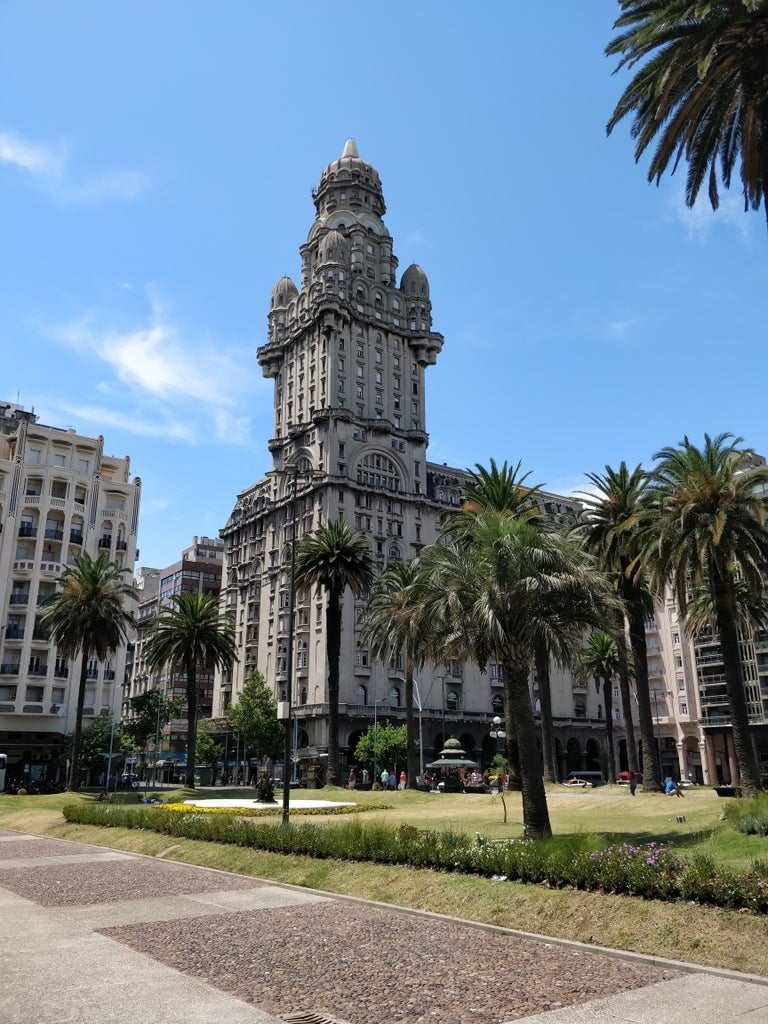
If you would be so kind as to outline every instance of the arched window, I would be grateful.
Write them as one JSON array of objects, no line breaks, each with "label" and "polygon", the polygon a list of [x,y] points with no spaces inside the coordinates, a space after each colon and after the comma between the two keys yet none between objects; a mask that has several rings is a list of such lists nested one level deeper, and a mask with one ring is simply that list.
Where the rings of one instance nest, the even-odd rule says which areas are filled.
[{"label": "arched window", "polygon": [[367,705],[368,701],[367,690],[365,686],[361,684],[356,688],[355,693],[356,703],[360,705]]},{"label": "arched window", "polygon": [[395,687],[392,687],[389,692],[389,701],[391,706],[396,707],[400,707],[400,700],[401,696],[399,688]]},{"label": "arched window", "polygon": [[454,711],[458,710],[459,704],[459,697],[457,691],[451,689],[446,691],[445,697],[446,709],[449,710]]},{"label": "arched window", "polygon": [[499,694],[495,694],[492,698],[492,709],[495,715],[502,715],[504,710],[504,704],[503,697]]}]

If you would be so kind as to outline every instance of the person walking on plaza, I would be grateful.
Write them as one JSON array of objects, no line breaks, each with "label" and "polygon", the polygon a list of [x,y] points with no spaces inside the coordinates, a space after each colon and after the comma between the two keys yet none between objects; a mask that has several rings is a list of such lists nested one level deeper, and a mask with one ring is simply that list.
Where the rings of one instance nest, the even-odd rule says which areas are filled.
[{"label": "person walking on plaza", "polygon": [[405,771],[401,771],[399,779],[399,790],[405,790],[407,782],[406,773]]},{"label": "person walking on plaza", "polygon": [[382,790],[386,791],[389,786],[389,772],[386,768],[381,771],[380,779]]},{"label": "person walking on plaza", "polygon": [[348,780],[348,787],[351,791],[355,788],[356,782],[356,776],[354,768],[350,768]]},{"label": "person walking on plaza", "polygon": [[636,792],[637,782],[636,775],[634,771],[630,770],[628,774],[630,795],[634,797]]}]

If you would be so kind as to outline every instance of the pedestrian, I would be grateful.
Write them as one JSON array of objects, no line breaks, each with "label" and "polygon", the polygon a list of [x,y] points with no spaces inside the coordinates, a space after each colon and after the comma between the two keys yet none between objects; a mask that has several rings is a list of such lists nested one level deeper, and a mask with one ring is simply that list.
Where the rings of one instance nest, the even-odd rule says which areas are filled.
[{"label": "pedestrian", "polygon": [[406,771],[401,771],[399,781],[399,790],[405,790],[407,783]]},{"label": "pedestrian", "polygon": [[369,779],[369,774],[368,770],[364,768],[362,772],[362,781],[363,785],[368,785]]},{"label": "pedestrian", "polygon": [[397,778],[394,768],[389,773],[389,779],[388,781],[390,790],[393,791],[397,788]]},{"label": "pedestrian", "polygon": [[381,773],[380,778],[382,790],[386,791],[389,786],[389,772],[385,767]]},{"label": "pedestrian", "polygon": [[348,788],[351,790],[355,789],[356,781],[356,776],[354,768],[350,768],[348,780]]},{"label": "pedestrian", "polygon": [[636,792],[637,782],[636,773],[631,769],[628,774],[630,795],[634,797]]}]

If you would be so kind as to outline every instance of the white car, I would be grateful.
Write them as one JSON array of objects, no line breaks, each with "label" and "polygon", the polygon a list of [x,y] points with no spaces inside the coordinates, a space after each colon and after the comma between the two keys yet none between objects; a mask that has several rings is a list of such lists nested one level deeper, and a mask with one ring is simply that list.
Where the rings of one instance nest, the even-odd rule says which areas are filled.
[{"label": "white car", "polygon": [[569,787],[584,788],[593,788],[593,784],[586,780],[575,778],[570,778],[562,784]]}]

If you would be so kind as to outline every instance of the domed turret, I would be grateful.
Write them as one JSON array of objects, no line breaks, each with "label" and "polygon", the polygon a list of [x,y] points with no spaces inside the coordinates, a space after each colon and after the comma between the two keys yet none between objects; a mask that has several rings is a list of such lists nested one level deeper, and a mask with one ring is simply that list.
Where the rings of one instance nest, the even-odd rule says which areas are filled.
[{"label": "domed turret", "polygon": [[321,240],[319,246],[320,257],[318,261],[322,264],[333,263],[340,264],[344,266],[348,265],[350,248],[348,240],[337,230],[331,228]]},{"label": "domed turret", "polygon": [[404,272],[401,279],[400,289],[404,294],[420,296],[425,298],[429,298],[429,285],[427,277],[422,268],[416,264],[411,264]]},{"label": "domed turret", "polygon": [[299,294],[296,286],[290,277],[283,276],[273,288],[271,298],[271,308],[284,308],[288,306],[292,300]]}]

